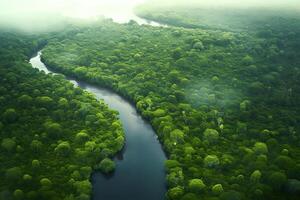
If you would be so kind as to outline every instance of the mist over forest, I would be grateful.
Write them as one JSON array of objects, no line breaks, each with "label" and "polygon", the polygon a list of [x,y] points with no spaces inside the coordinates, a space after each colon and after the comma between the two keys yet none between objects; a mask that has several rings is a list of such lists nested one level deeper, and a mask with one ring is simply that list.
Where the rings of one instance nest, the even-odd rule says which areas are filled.
[{"label": "mist over forest", "polygon": [[[235,0],[218,0],[214,1],[200,0],[152,0],[148,1],[144,0],[91,0],[87,1],[81,0],[25,0],[12,0],[8,1],[2,0],[0,3],[0,27],[5,28],[11,28],[31,32],[42,32],[56,30],[63,27],[65,24],[70,23],[95,21],[103,16],[110,17],[116,17],[117,14],[122,15],[122,13],[128,14],[128,10],[133,10],[138,5],[145,3],[148,7],[155,6],[155,7],[176,6],[186,7],[193,6],[199,6],[202,8],[224,8],[247,9],[252,8],[275,9],[280,11],[287,10],[295,12],[299,11],[300,7],[300,2],[297,0],[288,0],[284,1],[278,0],[267,0],[263,1],[257,0],[247,0],[243,1]],[[127,22],[125,20],[121,22]]]},{"label": "mist over forest", "polygon": [[292,0],[129,0],[0,0],[0,200],[271,200],[299,200],[300,191],[300,0]]}]

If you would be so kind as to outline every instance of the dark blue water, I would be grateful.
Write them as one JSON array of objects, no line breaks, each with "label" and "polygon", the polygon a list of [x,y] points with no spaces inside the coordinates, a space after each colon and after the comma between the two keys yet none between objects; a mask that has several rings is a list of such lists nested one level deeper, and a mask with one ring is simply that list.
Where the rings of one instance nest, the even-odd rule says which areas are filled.
[{"label": "dark blue water", "polygon": [[[115,158],[116,164],[116,171],[109,177],[105,176],[99,172],[95,172],[92,176],[93,192],[92,200],[163,200],[166,191],[165,182],[164,162],[166,158],[161,146],[158,141],[155,133],[149,124],[141,118],[134,106],[117,94],[109,90],[91,85],[79,81],[69,80],[76,85],[94,94],[97,99],[103,99],[108,105],[112,109],[119,111],[120,115],[119,116],[125,131],[126,139],[126,144],[123,152]],[[52,72],[40,61],[40,51],[37,56],[33,57],[30,61],[33,67],[37,68],[46,72],[47,74]]]}]

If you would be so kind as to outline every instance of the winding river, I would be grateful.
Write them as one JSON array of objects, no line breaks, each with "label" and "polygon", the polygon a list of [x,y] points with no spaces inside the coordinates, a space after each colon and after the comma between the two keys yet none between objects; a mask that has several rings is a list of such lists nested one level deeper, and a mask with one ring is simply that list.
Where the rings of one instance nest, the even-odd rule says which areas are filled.
[{"label": "winding river", "polygon": [[[142,118],[137,112],[134,106],[117,94],[110,90],[92,85],[76,80],[70,78],[66,78],[69,80],[76,86],[80,87],[85,90],[94,94],[97,99],[103,99],[108,105],[112,109],[119,111],[119,116],[125,131],[126,143],[124,150],[120,154],[115,157],[116,165],[116,170],[112,176],[106,176],[99,172],[94,172],[91,178],[93,187],[92,196],[92,200],[163,200],[166,190],[165,181],[164,162],[166,157],[159,142],[155,133],[149,123],[142,119]],[[57,74],[48,69],[41,60],[41,51],[29,60],[33,67],[45,72],[46,74],[50,73]]]}]

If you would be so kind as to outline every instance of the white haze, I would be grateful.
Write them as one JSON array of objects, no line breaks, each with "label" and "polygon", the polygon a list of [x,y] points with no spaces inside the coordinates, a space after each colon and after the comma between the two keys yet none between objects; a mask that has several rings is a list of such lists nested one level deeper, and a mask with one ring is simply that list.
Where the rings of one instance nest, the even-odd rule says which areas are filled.
[{"label": "white haze", "polygon": [[[111,18],[118,22],[126,22],[132,19],[137,21],[141,20],[134,15],[132,8],[148,0],[0,0],[0,26],[6,28],[15,28],[27,31],[37,31],[50,30],[62,26],[65,19],[69,18],[90,20],[95,19],[100,16],[103,16]],[[300,9],[300,0],[222,0],[154,0],[156,4],[168,4],[168,3],[181,5],[196,4],[206,6],[222,6],[245,7],[249,7],[253,6],[258,7],[266,7],[287,8]]]},{"label": "white haze", "polygon": [[209,7],[227,7],[246,8],[254,7],[269,8],[274,8],[279,9],[277,8],[287,9],[300,10],[300,0],[152,0],[153,4],[160,4],[165,6],[168,5],[185,5],[189,4],[198,5]]},{"label": "white haze", "polygon": [[133,13],[133,8],[146,0],[0,0],[0,26],[7,28],[15,28],[27,31],[42,31],[60,27],[66,19],[94,20],[101,16],[112,18],[116,21],[123,23],[136,18]]}]

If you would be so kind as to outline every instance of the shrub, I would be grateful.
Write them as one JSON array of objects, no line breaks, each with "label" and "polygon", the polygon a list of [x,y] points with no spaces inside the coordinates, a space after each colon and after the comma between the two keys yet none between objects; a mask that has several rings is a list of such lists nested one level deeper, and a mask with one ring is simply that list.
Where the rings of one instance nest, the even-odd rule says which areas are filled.
[{"label": "shrub", "polygon": [[294,165],[295,167],[295,161],[288,156],[285,156],[281,155],[277,157],[275,161],[276,164],[278,164],[276,165],[282,169],[289,169],[293,167]]},{"label": "shrub", "polygon": [[181,130],[177,129],[176,129],[171,132],[170,133],[170,137],[171,141],[175,143],[175,144],[179,143],[183,143],[184,141],[184,134]]},{"label": "shrub", "polygon": [[220,163],[219,158],[215,155],[207,155],[204,160],[204,165],[207,167],[215,167],[219,165]]},{"label": "shrub", "polygon": [[196,42],[193,46],[194,49],[203,50],[204,48],[204,46],[202,42],[201,41],[197,41],[199,42]]},{"label": "shrub", "polygon": [[264,84],[258,81],[251,83],[249,87],[249,89],[250,93],[255,94],[259,94],[263,92],[264,90]]},{"label": "shrub", "polygon": [[76,140],[77,142],[82,144],[89,140],[89,136],[86,132],[82,131],[80,131],[80,132],[76,134]]},{"label": "shrub", "polygon": [[184,193],[184,191],[182,187],[176,186],[178,187],[171,188],[170,191],[169,189],[167,194],[170,200],[175,200],[180,199],[180,198]]},{"label": "shrub", "polygon": [[213,186],[212,189],[213,194],[218,195],[222,193],[223,192],[223,188],[222,184],[217,184]]},{"label": "shrub", "polygon": [[57,146],[54,151],[55,151],[55,153],[59,154],[57,155],[65,156],[69,155],[71,150],[71,146],[70,146],[69,142],[65,141],[63,142],[62,142],[59,144]]},{"label": "shrub", "polygon": [[223,200],[239,200],[243,199],[243,195],[242,197],[241,193],[238,192],[233,190],[232,190],[225,192],[221,194],[220,199]]},{"label": "shrub", "polygon": [[41,186],[44,187],[50,188],[52,186],[52,182],[47,178],[42,178],[40,181]]},{"label": "shrub", "polygon": [[204,190],[206,186],[202,180],[200,179],[191,179],[189,182],[188,186],[190,190],[190,191],[195,192],[197,193],[202,191]]},{"label": "shrub", "polygon": [[24,192],[22,190],[18,189],[16,189],[13,194],[15,198],[15,199],[20,200],[24,198]]},{"label": "shrub", "polygon": [[38,169],[40,167],[40,163],[39,160],[32,160],[32,166],[34,169]]},{"label": "shrub", "polygon": [[11,108],[8,109],[7,108],[3,114],[3,117],[6,122],[11,123],[15,122],[17,120],[18,116],[18,115],[15,109]]},{"label": "shrub", "polygon": [[268,152],[268,148],[266,144],[262,142],[256,142],[253,148],[253,151],[258,154],[267,154]]},{"label": "shrub", "polygon": [[188,193],[184,195],[181,199],[182,200],[199,200],[199,199],[196,194],[192,193]]},{"label": "shrub", "polygon": [[23,95],[18,98],[18,103],[22,106],[27,106],[31,104],[32,102],[32,97],[28,95]]},{"label": "shrub", "polygon": [[259,182],[262,174],[261,173],[259,170],[256,170],[251,174],[250,179],[252,182]]},{"label": "shrub", "polygon": [[243,64],[244,64],[248,66],[254,63],[254,59],[249,55],[246,55],[242,60]]},{"label": "shrub", "polygon": [[292,194],[298,194],[296,193],[300,194],[300,181],[296,179],[290,179],[287,181],[286,188],[285,186],[286,191]]},{"label": "shrub", "polygon": [[32,180],[32,176],[28,174],[24,174],[26,175],[23,175],[23,180],[29,182],[27,181],[31,181]]},{"label": "shrub", "polygon": [[280,190],[287,181],[287,178],[285,174],[281,172],[273,172],[268,178],[268,180],[271,186],[276,190]]},{"label": "shrub", "polygon": [[154,117],[162,117],[166,115],[166,114],[165,110],[161,109],[158,109],[154,111],[153,114]]},{"label": "shrub", "polygon": [[170,171],[171,168],[179,167],[180,165],[180,163],[176,160],[166,160],[165,163],[165,167],[167,171]]},{"label": "shrub", "polygon": [[170,172],[167,176],[167,185],[170,187],[175,187],[179,185],[183,185],[184,181],[184,176],[181,168],[179,167],[175,167],[177,168],[172,168],[171,173]]},{"label": "shrub", "polygon": [[47,96],[41,96],[36,98],[36,103],[41,106],[48,108],[50,108],[52,106],[53,102],[54,102],[52,98]]},{"label": "shrub", "polygon": [[87,166],[85,167],[81,167],[80,170],[81,177],[86,178],[84,179],[88,179],[90,177],[92,170],[92,168]]},{"label": "shrub", "polygon": [[76,181],[74,184],[75,188],[76,186],[77,193],[82,194],[90,194],[92,186],[90,182],[87,180],[83,180],[85,181]]},{"label": "shrub", "polygon": [[219,135],[218,131],[214,129],[209,129],[209,128],[205,130],[203,134],[204,135],[204,139],[210,141],[208,142],[213,142],[218,140],[219,139]]},{"label": "shrub", "polygon": [[17,181],[21,179],[22,175],[22,171],[20,167],[13,167],[8,169],[7,168],[5,175],[5,176],[9,181],[10,182]]},{"label": "shrub", "polygon": [[115,164],[114,161],[110,160],[112,159],[106,158],[104,159],[100,162],[100,163],[97,168],[101,170],[104,173],[109,173],[113,172],[115,168]]},{"label": "shrub", "polygon": [[37,153],[40,152],[43,146],[42,142],[41,142],[38,140],[33,140],[30,145],[32,151]]},{"label": "shrub", "polygon": [[219,81],[219,77],[217,76],[213,76],[211,79],[211,81],[215,84]]},{"label": "shrub", "polygon": [[241,102],[240,105],[240,109],[241,111],[245,111],[249,108],[250,102],[249,100],[245,100]]},{"label": "shrub", "polygon": [[8,152],[12,152],[14,151],[16,147],[16,142],[12,139],[8,138],[4,138],[6,139],[3,139],[1,143],[1,147],[7,151]]},{"label": "shrub", "polygon": [[47,122],[46,124],[45,122],[45,127],[48,134],[50,138],[55,139],[60,137],[62,133],[62,128],[60,124],[52,122]]},{"label": "shrub", "polygon": [[90,195],[86,194],[81,194],[75,198],[77,199],[75,200],[90,200],[91,199]]},{"label": "shrub", "polygon": [[115,142],[115,147],[116,151],[118,151],[122,150],[123,146],[124,146],[124,142],[125,140],[123,136],[119,136],[115,139],[114,144]]}]

